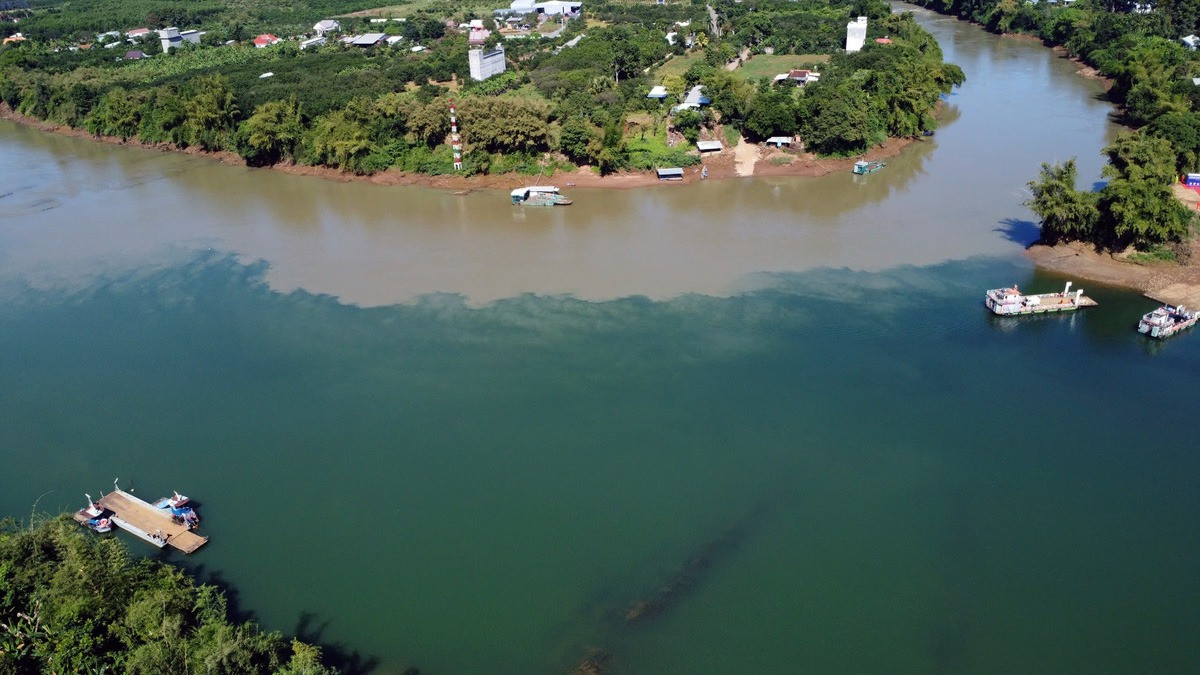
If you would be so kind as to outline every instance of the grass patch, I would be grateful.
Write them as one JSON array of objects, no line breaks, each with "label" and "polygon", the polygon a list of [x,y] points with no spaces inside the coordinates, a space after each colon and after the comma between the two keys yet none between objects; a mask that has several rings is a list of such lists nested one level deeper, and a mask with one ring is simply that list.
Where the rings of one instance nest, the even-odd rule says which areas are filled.
[{"label": "grass patch", "polygon": [[738,130],[732,125],[723,125],[723,132],[727,146],[733,147],[739,144],[740,138],[741,136]]},{"label": "grass patch", "polygon": [[784,154],[778,154],[770,157],[769,162],[773,165],[777,166],[788,165],[794,162],[791,156]]},{"label": "grass patch", "polygon": [[1145,251],[1137,251],[1128,256],[1128,261],[1140,264],[1147,264],[1167,262],[1174,263],[1178,263],[1178,256],[1175,250],[1166,246],[1159,246]]},{"label": "grass patch", "polygon": [[691,166],[699,163],[701,159],[690,153],[691,145],[681,144],[671,148],[667,143],[666,123],[654,127],[643,127],[640,133],[630,134],[626,145],[629,155],[631,167],[637,169],[648,169],[666,167],[677,167]]},{"label": "grass patch", "polygon": [[732,72],[746,80],[758,80],[764,78],[773,78],[777,74],[785,72],[791,69],[817,66],[828,61],[830,57],[829,55],[771,55],[762,54],[754,56]]},{"label": "grass patch", "polygon": [[700,51],[696,51],[688,55],[672,57],[654,73],[655,83],[661,82],[662,77],[673,74],[682,77],[691,66],[696,63],[702,63],[704,60],[704,54]]},{"label": "grass patch", "polygon": [[406,18],[419,11],[429,11],[440,15],[449,16],[460,15],[472,9],[491,9],[498,4],[484,0],[458,0],[452,3],[447,0],[412,0],[412,1],[341,14],[340,17],[356,18],[361,17]]}]

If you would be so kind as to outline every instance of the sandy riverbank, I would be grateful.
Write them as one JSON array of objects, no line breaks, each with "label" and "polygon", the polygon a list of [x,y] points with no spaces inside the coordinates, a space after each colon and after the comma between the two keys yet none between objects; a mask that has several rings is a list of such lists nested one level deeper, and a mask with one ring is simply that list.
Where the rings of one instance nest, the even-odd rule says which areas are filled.
[{"label": "sandy riverbank", "polygon": [[[368,176],[360,176],[330,167],[281,163],[265,168],[297,175],[313,176],[343,182],[360,181],[389,186],[408,185],[465,191],[481,189],[508,189],[550,180],[563,187],[610,188],[620,189],[662,185],[690,184],[701,180],[701,166],[708,166],[708,179],[724,179],[753,176],[789,176],[816,177],[839,171],[848,171],[858,159],[877,160],[898,156],[905,147],[919,139],[894,138],[860,156],[849,158],[821,158],[811,153],[776,149],[743,143],[703,156],[701,165],[685,168],[683,181],[660,181],[654,171],[624,171],[604,177],[587,165],[570,172],[562,172],[540,178],[520,174],[482,175],[471,176],[414,174],[392,169]],[[226,151],[212,152],[193,147],[183,148],[167,143],[151,144],[134,139],[124,140],[116,137],[95,135],[83,130],[22,115],[0,102],[0,118],[49,132],[118,145],[126,145],[212,158],[230,165],[244,165],[244,160],[235,153]]]},{"label": "sandy riverbank", "polygon": [[[1185,249],[1184,264],[1163,262],[1147,263],[1130,262],[1127,252],[1116,254],[1096,251],[1092,246],[1077,242],[1052,246],[1037,244],[1031,245],[1026,252],[1038,267],[1080,280],[1085,280],[1134,289],[1153,299],[1166,303],[1200,308],[1200,238],[1194,238]],[[1177,185],[1174,189],[1176,196],[1194,209],[1200,207],[1200,194]]]}]

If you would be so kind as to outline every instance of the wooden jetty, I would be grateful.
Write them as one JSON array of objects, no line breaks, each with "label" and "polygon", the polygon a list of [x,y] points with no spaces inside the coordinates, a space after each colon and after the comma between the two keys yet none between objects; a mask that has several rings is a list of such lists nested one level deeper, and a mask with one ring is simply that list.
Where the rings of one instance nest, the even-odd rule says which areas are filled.
[{"label": "wooden jetty", "polygon": [[207,537],[200,536],[188,529],[185,525],[175,522],[168,513],[122,490],[117,490],[100,498],[97,503],[102,508],[113,512],[112,521],[119,527],[160,548],[167,544],[184,553],[192,553],[208,541]]}]

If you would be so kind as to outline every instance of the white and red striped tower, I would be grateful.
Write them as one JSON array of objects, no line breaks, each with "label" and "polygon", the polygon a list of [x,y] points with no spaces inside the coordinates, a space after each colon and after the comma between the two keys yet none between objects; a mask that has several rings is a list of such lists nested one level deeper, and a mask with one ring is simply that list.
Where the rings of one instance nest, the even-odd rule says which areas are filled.
[{"label": "white and red striped tower", "polygon": [[450,100],[450,115],[452,139],[452,143],[454,162],[454,170],[458,171],[462,169],[461,147],[456,118],[456,112],[453,98]]}]

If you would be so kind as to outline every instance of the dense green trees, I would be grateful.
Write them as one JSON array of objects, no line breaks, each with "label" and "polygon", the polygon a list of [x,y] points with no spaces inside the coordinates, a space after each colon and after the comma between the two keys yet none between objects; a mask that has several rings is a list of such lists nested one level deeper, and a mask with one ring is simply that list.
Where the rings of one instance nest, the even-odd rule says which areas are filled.
[{"label": "dense green trees", "polygon": [[1041,235],[1043,240],[1051,244],[1063,241],[1089,240],[1099,216],[1096,194],[1076,189],[1077,171],[1075,160],[1071,159],[1062,164],[1042,164],[1038,178],[1028,184],[1032,196],[1025,204],[1041,218]]},{"label": "dense green trees", "polygon": [[1144,249],[1182,240],[1188,236],[1192,216],[1188,209],[1171,195],[1170,184],[1175,178],[1174,155],[1165,139],[1145,134],[1125,133],[1103,151],[1110,160],[1103,173],[1110,180],[1098,193],[1076,190],[1076,171],[1074,159],[1060,165],[1043,164],[1038,178],[1028,184],[1032,196],[1026,203],[1041,219],[1042,239],[1048,243],[1067,241],[1085,241],[1117,250],[1129,246]]},{"label": "dense green trees", "polygon": [[[610,172],[625,168],[690,163],[685,148],[666,144],[667,106],[645,97],[658,69],[692,37],[705,53],[684,72],[667,75],[660,80],[676,102],[689,87],[702,83],[713,104],[700,115],[683,114],[672,122],[692,142],[724,125],[757,140],[801,132],[808,148],[821,153],[854,154],[893,135],[911,135],[934,127],[930,113],[940,94],[962,81],[961,71],[943,62],[935,41],[908,16],[892,16],[882,0],[757,0],[753,3],[713,0],[721,16],[720,33],[711,35],[705,3],[642,5],[602,1],[589,5],[588,12],[609,25],[589,26],[584,37],[569,49],[562,44],[571,36],[584,36],[583,26],[571,21],[563,37],[505,41],[511,72],[480,83],[466,81],[467,39],[424,10],[389,28],[429,47],[419,55],[402,48],[357,49],[335,44],[301,53],[291,41],[270,49],[199,46],[140,61],[119,61],[98,50],[68,54],[41,44],[0,50],[0,98],[22,113],[126,139],[237,152],[255,166],[287,161],[328,165],[360,174],[392,168],[437,172],[449,170],[447,91],[455,87],[468,173],[558,166],[565,158]],[[896,40],[886,48],[871,43],[860,55],[835,55],[819,83],[801,87],[759,85],[721,67],[741,50],[840,51],[846,20],[857,14],[870,16]],[[259,29],[249,16],[237,14],[215,29],[223,36],[249,38]],[[643,122],[631,122],[631,114],[655,118],[656,138],[646,140]],[[299,0],[297,13],[350,0]],[[135,6],[163,9],[156,19],[174,15],[155,0],[136,0]],[[80,0],[71,6],[84,12],[114,0]],[[627,136],[635,126],[644,130],[633,150]],[[248,13],[270,11],[251,0]],[[679,34],[673,46],[663,37],[666,30]]]},{"label": "dense green trees", "polygon": [[294,98],[288,101],[280,101],[268,102],[256,108],[255,113],[240,126],[240,135],[244,144],[243,155],[249,163],[256,165],[264,165],[276,163],[286,158],[292,158],[303,139],[304,127],[299,105]]},{"label": "dense green trees", "polygon": [[0,673],[126,673],[137,675],[195,672],[236,675],[262,673],[321,675],[335,672],[321,663],[320,650],[310,645],[285,639],[278,633],[264,633],[252,623],[231,623],[224,593],[209,585],[198,585],[178,568],[151,560],[134,558],[118,539],[93,537],[65,516],[24,529],[11,520],[0,523]]}]

